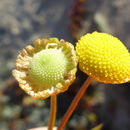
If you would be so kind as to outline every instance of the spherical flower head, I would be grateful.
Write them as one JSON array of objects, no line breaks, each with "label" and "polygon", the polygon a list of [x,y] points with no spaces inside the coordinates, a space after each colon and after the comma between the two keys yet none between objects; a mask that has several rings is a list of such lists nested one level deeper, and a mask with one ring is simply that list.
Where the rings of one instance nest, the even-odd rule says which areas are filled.
[{"label": "spherical flower head", "polygon": [[76,51],[79,62],[79,68],[84,72],[101,82],[108,83],[117,84],[124,83],[130,81],[130,54],[126,48],[122,43],[120,40],[113,36],[105,33],[95,32],[94,32],[91,34],[89,33],[84,36],[82,36],[80,40],[76,43]]},{"label": "spherical flower head", "polygon": [[41,39],[37,39],[34,43],[34,47],[30,45],[28,46],[24,49],[20,51],[15,64],[16,68],[12,71],[13,75],[19,83],[20,87],[26,92],[34,98],[39,100],[39,98],[44,99],[52,95],[53,95],[66,91],[70,85],[71,85],[75,78],[75,74],[77,70],[77,60],[73,45],[63,40],[60,40],[60,41],[56,38],[45,38]]}]

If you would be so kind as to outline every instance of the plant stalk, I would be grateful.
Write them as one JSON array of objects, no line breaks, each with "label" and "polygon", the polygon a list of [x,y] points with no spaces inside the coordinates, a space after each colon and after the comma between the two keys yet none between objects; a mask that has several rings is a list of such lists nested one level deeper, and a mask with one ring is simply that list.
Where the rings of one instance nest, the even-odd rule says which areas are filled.
[{"label": "plant stalk", "polygon": [[93,79],[92,77],[88,77],[88,78],[80,89],[75,97],[72,102],[70,106],[64,116],[61,122],[58,127],[58,130],[62,130],[66,124],[71,115],[76,107],[81,98],[84,94],[86,90],[90,84]]},{"label": "plant stalk", "polygon": [[53,129],[55,122],[56,118],[57,104],[57,95],[53,95],[52,97],[51,95],[51,101],[50,105],[51,105],[50,113],[50,117],[48,126],[48,130],[53,130]]}]

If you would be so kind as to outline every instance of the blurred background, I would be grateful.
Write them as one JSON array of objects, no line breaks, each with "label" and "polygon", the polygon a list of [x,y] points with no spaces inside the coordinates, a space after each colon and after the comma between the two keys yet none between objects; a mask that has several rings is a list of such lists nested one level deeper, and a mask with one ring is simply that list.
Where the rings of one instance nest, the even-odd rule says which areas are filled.
[{"label": "blurred background", "polygon": [[[23,91],[19,88],[17,81],[13,78],[11,73],[19,50],[23,48],[27,45],[32,43],[35,39],[45,37],[57,37],[60,39],[62,38],[70,42],[75,45],[75,43],[79,38],[80,36],[85,34],[89,32],[98,31],[109,33],[117,37],[130,49],[130,0],[0,0],[0,130],[25,130],[31,128],[43,126],[47,126],[49,118],[49,99],[41,100],[34,100]],[[69,121],[65,129],[68,130],[88,130],[96,126],[101,123],[105,123],[104,124],[103,130],[130,130],[130,83],[120,85],[102,84],[94,80],[83,97],[75,111]],[[87,75],[82,72],[78,70],[77,74],[77,78],[71,87],[69,88],[67,92],[58,95],[58,108],[56,124],[57,125],[66,111],[69,105],[77,92],[87,77]]]}]

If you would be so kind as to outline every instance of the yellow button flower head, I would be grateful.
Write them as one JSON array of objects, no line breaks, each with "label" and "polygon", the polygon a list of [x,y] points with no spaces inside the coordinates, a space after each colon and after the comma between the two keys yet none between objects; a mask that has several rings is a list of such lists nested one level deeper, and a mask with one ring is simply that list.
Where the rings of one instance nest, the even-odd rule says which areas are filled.
[{"label": "yellow button flower head", "polygon": [[91,34],[89,33],[82,37],[81,38],[76,45],[76,51],[78,58],[79,62],[79,66],[81,70],[99,81],[106,83],[118,84],[128,82],[126,81],[130,81],[130,54],[126,48],[119,39],[116,38],[111,35],[104,33],[94,32]]},{"label": "yellow button flower head", "polygon": [[38,99],[39,98],[43,99],[48,97],[65,91],[73,81],[75,78],[76,69],[77,65],[77,61],[76,56],[73,45],[63,40],[60,40],[60,41],[56,38],[42,38],[44,39],[39,39],[35,41],[34,42],[34,47],[30,45],[26,47],[27,48],[22,50],[18,53],[20,53],[17,58],[15,66],[17,67],[13,71],[13,75],[19,83],[20,87],[24,90],[30,95],[34,98]]}]

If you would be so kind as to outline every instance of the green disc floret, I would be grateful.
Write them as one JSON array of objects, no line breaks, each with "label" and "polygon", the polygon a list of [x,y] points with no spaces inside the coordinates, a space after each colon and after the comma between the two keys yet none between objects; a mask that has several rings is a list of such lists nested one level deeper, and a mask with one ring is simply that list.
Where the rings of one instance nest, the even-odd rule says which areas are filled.
[{"label": "green disc floret", "polygon": [[61,49],[45,49],[47,50],[43,50],[35,54],[34,55],[31,62],[30,61],[29,73],[31,76],[32,81],[34,81],[36,86],[41,86],[41,85],[46,88],[49,88],[53,86],[54,86],[54,88],[58,81],[59,83],[63,78],[65,71],[66,73],[67,65],[67,59],[63,52],[62,53]]}]

